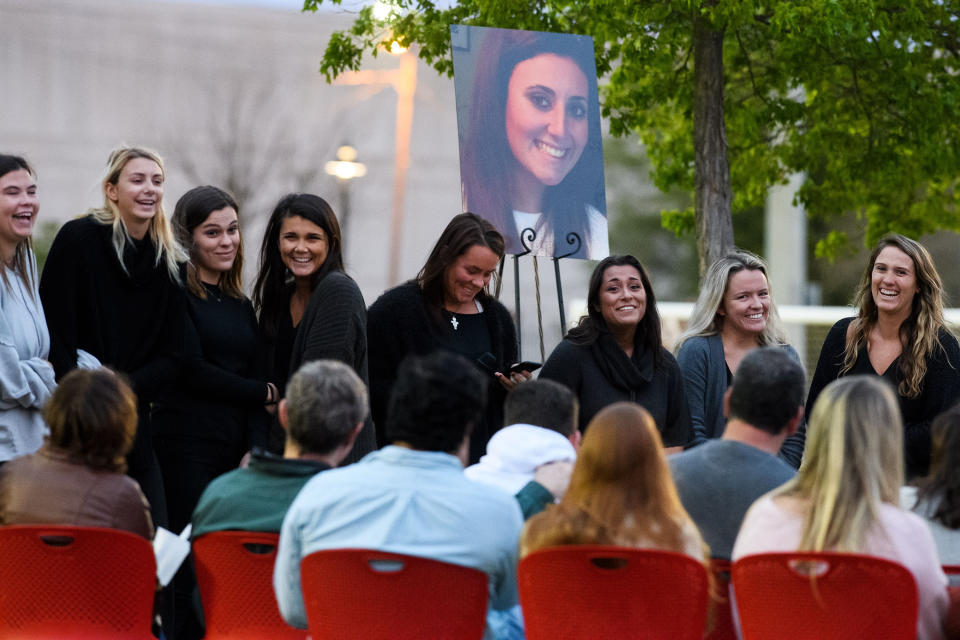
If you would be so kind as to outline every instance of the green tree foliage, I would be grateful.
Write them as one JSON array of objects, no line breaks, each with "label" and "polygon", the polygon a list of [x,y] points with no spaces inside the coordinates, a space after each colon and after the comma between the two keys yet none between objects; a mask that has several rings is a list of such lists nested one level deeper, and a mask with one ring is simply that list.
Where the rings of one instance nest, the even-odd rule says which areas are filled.
[{"label": "green tree foliage", "polygon": [[[851,211],[863,227],[862,237],[868,245],[890,230],[917,237],[942,229],[960,230],[958,179],[960,175],[960,64],[960,0],[834,0],[676,0],[657,2],[610,0],[461,0],[445,9],[428,0],[391,0],[392,14],[378,21],[369,7],[361,10],[351,29],[332,36],[320,67],[328,79],[345,70],[359,68],[364,52],[375,52],[386,39],[419,46],[419,56],[444,75],[452,73],[448,27],[449,23],[588,34],[595,38],[598,73],[605,77],[600,100],[614,136],[638,135],[650,155],[654,183],[663,190],[678,188],[693,193],[700,162],[695,161],[694,138],[695,48],[704,31],[722,37],[722,118],[729,166],[730,214],[761,207],[769,187],[798,171],[808,176],[797,197],[811,216],[824,221]],[[664,214],[663,224],[681,233],[695,228],[694,206]],[[831,256],[850,242],[844,231],[829,231],[818,240],[817,254]],[[305,0],[304,11],[315,10],[323,0]]]}]

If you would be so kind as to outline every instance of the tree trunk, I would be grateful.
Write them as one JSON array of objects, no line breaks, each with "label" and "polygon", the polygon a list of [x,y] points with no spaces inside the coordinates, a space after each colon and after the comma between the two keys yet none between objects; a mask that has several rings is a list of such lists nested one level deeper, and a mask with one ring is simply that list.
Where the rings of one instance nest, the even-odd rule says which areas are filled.
[{"label": "tree trunk", "polygon": [[705,19],[698,14],[694,27],[694,110],[695,192],[694,197],[700,278],[712,263],[734,247],[734,241],[731,214],[731,193],[724,116],[723,32],[716,29]]}]

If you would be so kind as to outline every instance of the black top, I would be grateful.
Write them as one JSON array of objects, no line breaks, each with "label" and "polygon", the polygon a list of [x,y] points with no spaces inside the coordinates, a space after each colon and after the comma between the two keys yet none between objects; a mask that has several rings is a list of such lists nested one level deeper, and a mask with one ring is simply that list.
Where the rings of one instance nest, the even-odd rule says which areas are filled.
[{"label": "black top", "polygon": [[208,296],[204,300],[187,290],[185,295],[187,312],[184,316],[184,350],[179,356],[179,379],[175,386],[167,389],[153,406],[152,416],[154,435],[216,441],[243,451],[264,444],[266,435],[267,414],[264,408],[267,387],[262,372],[257,324],[252,305],[248,298],[239,299],[224,295],[218,286],[204,284]]},{"label": "black top", "polygon": [[[368,341],[370,348],[370,385],[373,416],[379,430],[378,437],[381,444],[389,444],[382,429],[398,367],[408,354],[422,355],[440,349],[447,349],[454,329],[448,320],[444,320],[442,313],[426,301],[417,283],[411,280],[382,294],[368,310]],[[500,372],[517,360],[516,333],[512,318],[506,308],[496,300],[488,297],[482,301],[484,311],[478,315],[486,326],[492,360],[491,366]],[[470,444],[470,458],[473,463],[485,452],[487,440],[503,426],[503,403],[505,391],[498,381],[491,375],[488,386],[487,408],[481,424],[477,425],[472,433]]]},{"label": "black top", "polygon": [[443,316],[453,330],[442,337],[441,342],[450,350],[465,357],[475,363],[483,354],[491,351],[490,333],[487,327],[487,323],[482,313],[470,314],[457,314],[444,311]]},{"label": "black top", "polygon": [[283,314],[277,328],[276,346],[273,352],[273,360],[271,368],[271,378],[277,386],[282,398],[285,394],[286,384],[290,375],[292,375],[290,364],[293,347],[296,337],[297,329],[293,324],[288,305],[287,312]]},{"label": "black top", "polygon": [[[292,329],[292,319],[289,327],[280,327],[273,351],[274,369],[278,375],[277,366],[287,359],[288,367],[285,377],[275,380],[279,387],[285,388],[287,382],[303,363],[320,359],[331,359],[340,361],[352,367],[365,384],[369,385],[367,354],[366,311],[364,300],[358,286],[348,275],[340,271],[330,271],[315,285],[297,329],[288,355],[286,351],[284,332]],[[376,431],[372,420],[368,417],[349,454],[342,464],[355,462],[376,448]]]},{"label": "black top", "polygon": [[67,222],[59,231],[50,249],[40,282],[40,292],[51,337],[50,360],[59,379],[76,366],[77,349],[83,349],[99,359],[101,363],[124,373],[128,376],[142,406],[156,397],[159,390],[175,377],[175,362],[172,354],[180,351],[182,346],[183,292],[167,271],[165,260],[156,261],[156,250],[148,236],[138,242],[127,242],[124,254],[125,273],[111,243],[112,227],[98,222],[90,215]]},{"label": "black top", "polygon": [[[539,378],[555,380],[565,385],[575,393],[579,400],[579,423],[581,431],[585,429],[596,413],[608,405],[621,401],[635,402],[643,406],[653,417],[666,447],[687,445],[693,438],[693,431],[681,373],[674,357],[664,348],[660,348],[661,363],[655,365],[653,355],[635,347],[633,357],[628,359],[625,352],[616,346],[605,352],[598,347],[599,339],[593,344],[576,344],[565,338],[553,351],[542,368]],[[636,380],[632,382],[618,378],[608,360],[613,357],[622,358],[622,366],[626,369],[628,360],[636,372]]]},{"label": "black top", "polygon": [[[960,345],[955,337],[946,330],[941,329],[937,338],[944,349],[936,348],[927,358],[927,371],[919,395],[914,398],[907,398],[897,393],[905,428],[905,462],[907,479],[926,475],[929,468],[931,443],[930,434],[930,424],[933,418],[953,405],[960,395]],[[840,371],[843,365],[847,328],[854,317],[839,320],[829,332],[822,347],[806,403],[806,415],[810,417],[814,405],[823,388],[841,376]],[[845,375],[859,374],[880,375],[874,370],[865,347],[861,347],[852,370]],[[898,356],[882,375],[897,389],[901,378]]]}]

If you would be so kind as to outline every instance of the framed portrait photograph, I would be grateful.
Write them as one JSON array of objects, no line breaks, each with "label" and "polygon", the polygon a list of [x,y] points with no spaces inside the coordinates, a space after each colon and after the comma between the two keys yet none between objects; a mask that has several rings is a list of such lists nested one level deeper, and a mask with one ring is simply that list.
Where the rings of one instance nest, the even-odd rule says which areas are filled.
[{"label": "framed portrait photograph", "polygon": [[489,220],[505,236],[507,253],[599,260],[609,255],[599,103],[593,41],[590,36],[451,25],[456,95],[463,208]]}]

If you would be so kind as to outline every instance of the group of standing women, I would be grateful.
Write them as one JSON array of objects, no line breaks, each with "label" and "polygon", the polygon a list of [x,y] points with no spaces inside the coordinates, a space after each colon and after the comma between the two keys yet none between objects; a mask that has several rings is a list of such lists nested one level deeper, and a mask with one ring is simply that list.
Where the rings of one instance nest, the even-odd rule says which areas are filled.
[{"label": "group of standing women", "polygon": [[[612,256],[600,262],[591,276],[587,313],[548,358],[540,375],[566,384],[579,395],[581,429],[604,407],[623,399],[638,402],[651,411],[665,447],[692,446],[722,435],[725,427],[724,396],[743,357],[754,348],[775,345],[799,362],[799,355],[786,341],[772,296],[764,262],[749,252],[735,250],[714,263],[706,274],[686,331],[677,342],[676,359],[661,346],[660,324],[650,280],[642,266],[632,256]],[[906,478],[925,476],[930,461],[930,426],[933,419],[960,400],[960,345],[944,324],[943,287],[930,255],[922,245],[904,236],[894,234],[884,237],[872,252],[855,297],[856,317],[839,320],[826,337],[811,383],[806,412],[809,416],[821,391],[834,379],[853,374],[869,374],[882,377],[894,387],[904,417]],[[780,456],[798,468],[804,453],[804,426],[782,446]]]},{"label": "group of standing women", "polygon": [[[164,169],[161,158],[147,149],[125,148],[112,152],[102,186],[105,203],[63,226],[54,241],[40,279],[29,240],[38,210],[36,175],[23,158],[0,155],[0,248],[4,261],[0,291],[0,341],[2,388],[0,403],[0,462],[31,453],[41,446],[46,429],[39,411],[62,377],[74,369],[107,366],[127,378],[137,397],[138,429],[125,465],[149,500],[154,521],[178,531],[187,523],[200,494],[211,479],[237,466],[250,447],[269,445],[273,411],[288,375],[307,359],[334,358],[346,361],[366,379],[365,305],[356,284],[343,273],[337,219],[323,199],[300,193],[283,198],[272,215],[262,254],[263,266],[256,291],[260,320],[242,289],[242,248],[237,204],[229,194],[211,185],[191,189],[179,200],[169,223],[163,211]],[[354,459],[375,447],[372,422],[356,448]]]}]

